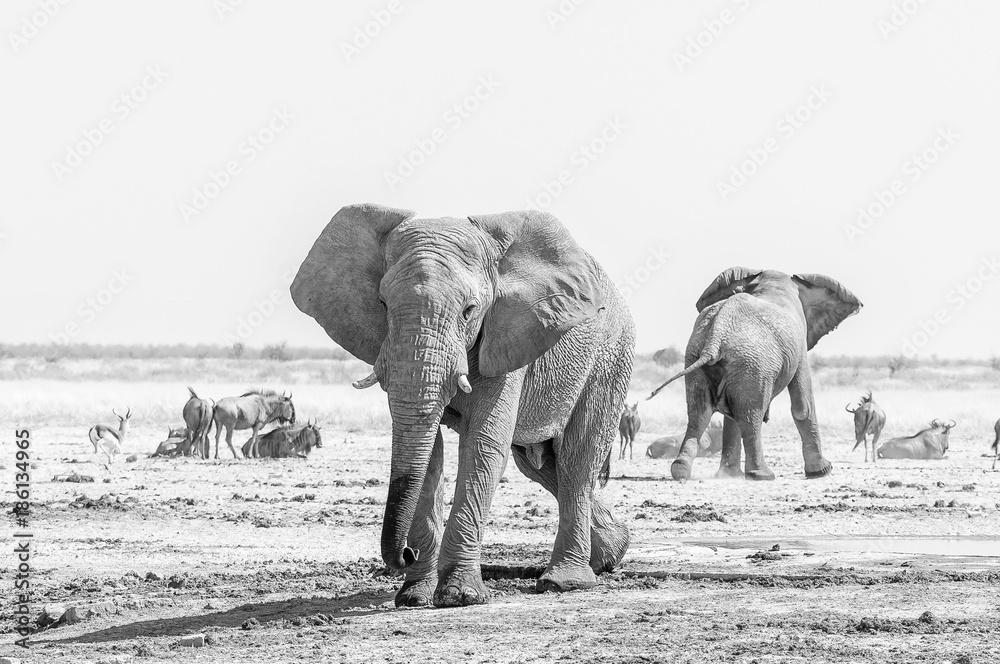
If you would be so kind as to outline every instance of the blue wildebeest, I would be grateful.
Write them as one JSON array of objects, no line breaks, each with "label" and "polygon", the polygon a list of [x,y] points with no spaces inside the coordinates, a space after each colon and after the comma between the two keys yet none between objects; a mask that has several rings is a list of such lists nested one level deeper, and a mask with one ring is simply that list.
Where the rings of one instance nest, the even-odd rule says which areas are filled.
[{"label": "blue wildebeest", "polygon": [[[684,431],[679,434],[656,439],[647,447],[646,456],[655,459],[676,457],[684,440]],[[717,454],[722,450],[723,432],[723,426],[720,422],[713,420],[706,431],[701,437],[698,444],[697,457],[703,457]]]},{"label": "blue wildebeest", "polygon": [[[296,428],[278,428],[260,436],[258,440],[258,456],[264,458],[306,458],[313,448],[322,448],[320,427],[314,423],[308,423],[304,426]],[[242,451],[245,457],[250,455],[251,438],[242,446]]]},{"label": "blue wildebeest", "polygon": [[182,409],[183,417],[187,426],[187,433],[184,454],[192,454],[196,452],[203,458],[207,459],[209,455],[209,431],[213,422],[214,402],[210,399],[199,398],[191,387],[187,387],[191,396]]},{"label": "blue wildebeest", "polygon": [[856,437],[856,443],[852,451],[856,450],[858,446],[864,444],[866,463],[868,459],[868,448],[867,435],[872,435],[871,447],[872,451],[872,463],[876,461],[876,447],[881,431],[885,425],[886,417],[883,409],[874,402],[870,389],[866,395],[861,397],[859,404],[854,410],[849,409],[850,404],[845,406],[845,410],[854,415],[854,421]]},{"label": "blue wildebeest", "polygon": [[994,455],[994,460],[992,468],[995,470],[997,461],[1000,456],[1000,419],[998,419],[994,426],[995,432],[995,439],[991,447],[991,449]]},{"label": "blue wildebeest", "polygon": [[252,429],[250,451],[252,456],[257,457],[257,442],[260,429],[265,425],[272,422],[295,424],[295,411],[290,395],[279,394],[271,390],[252,390],[238,397],[227,397],[220,400],[215,404],[213,420],[216,427],[216,435],[215,458],[218,458],[219,441],[222,428],[226,428],[226,441],[235,458],[237,458],[236,451],[232,443],[233,430]]},{"label": "blue wildebeest", "polygon": [[129,429],[130,407],[125,416],[119,416],[113,408],[112,413],[118,418],[120,423],[117,431],[111,427],[101,424],[97,424],[89,430],[89,438],[94,447],[94,453],[99,456],[102,451],[107,457],[109,466],[113,461],[113,455],[120,455],[124,452],[122,447],[125,441]]},{"label": "blue wildebeest", "polygon": [[949,420],[950,423],[943,423],[936,419],[931,422],[929,427],[909,437],[894,438],[888,441],[878,449],[878,457],[886,459],[931,459],[938,460],[943,458],[949,447],[948,436],[950,429],[956,425],[955,420]]},{"label": "blue wildebeest", "polygon": [[630,455],[630,460],[633,456],[632,451],[632,445],[635,438],[641,427],[641,421],[637,411],[638,401],[631,407],[626,407],[621,416],[619,425],[620,439],[620,454],[619,459],[624,459],[626,445],[629,449]]},{"label": "blue wildebeest", "polygon": [[152,454],[150,458],[161,457],[172,457],[177,456],[183,452],[188,439],[188,429],[185,427],[180,427],[174,428],[172,427],[168,429],[168,437],[158,445],[157,450]]}]

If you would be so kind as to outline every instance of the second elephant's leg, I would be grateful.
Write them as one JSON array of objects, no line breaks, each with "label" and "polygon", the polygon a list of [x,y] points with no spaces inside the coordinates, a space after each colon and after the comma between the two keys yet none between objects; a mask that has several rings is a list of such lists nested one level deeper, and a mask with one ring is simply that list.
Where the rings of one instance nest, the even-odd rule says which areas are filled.
[{"label": "second elephant's leg", "polygon": [[743,471],[741,466],[742,452],[740,425],[732,418],[726,415],[723,426],[723,445],[720,457],[720,467],[716,474],[716,478],[743,478]]},{"label": "second elephant's leg", "polygon": [[761,435],[762,418],[754,417],[748,422],[740,422],[740,426],[746,458],[745,465],[745,478],[751,480],[773,480],[775,477],[772,471],[768,468],[764,459]]},{"label": "second elephant's leg", "polygon": [[700,374],[696,373],[686,376],[686,393],[688,416],[688,423],[684,438],[676,458],[671,465],[671,474],[674,480],[690,480],[693,461],[699,452],[699,442],[709,425],[714,411],[710,398],[709,391],[704,379]]},{"label": "second elephant's leg", "polygon": [[395,606],[422,606],[431,604],[438,577],[437,570],[443,525],[443,511],[444,505],[442,476],[443,462],[443,438],[439,427],[432,450],[429,464],[407,540],[408,546],[420,552],[417,562],[406,569],[404,582],[395,598]]},{"label": "second elephant's leg", "polygon": [[791,411],[802,442],[802,450],[805,468],[805,473],[808,478],[822,477],[830,473],[833,465],[823,457],[815,404],[812,391],[811,376],[807,365],[804,360],[788,386],[791,403]]},{"label": "second elephant's leg", "polygon": [[[628,527],[615,519],[610,509],[598,495],[594,494],[591,499],[591,546],[590,565],[595,574],[599,574],[611,571],[623,558],[628,548],[630,537]],[[516,465],[525,476],[541,485],[554,496],[558,497],[558,476],[555,457],[550,443],[546,443],[541,468],[535,468],[528,459],[524,449],[514,445],[513,454]]]}]

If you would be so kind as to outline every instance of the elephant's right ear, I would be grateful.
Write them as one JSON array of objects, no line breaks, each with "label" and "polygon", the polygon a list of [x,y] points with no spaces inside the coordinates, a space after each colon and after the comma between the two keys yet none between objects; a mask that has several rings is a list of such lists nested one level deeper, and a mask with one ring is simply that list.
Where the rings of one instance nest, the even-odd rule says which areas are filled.
[{"label": "elephant's right ear", "polygon": [[374,365],[388,331],[385,311],[380,303],[378,290],[385,271],[383,243],[385,236],[400,224],[416,215],[412,211],[389,208],[371,204],[345,206],[333,218],[318,237],[298,271],[290,289],[293,302],[303,312],[314,318],[334,341],[361,361]]},{"label": "elephant's right ear", "polygon": [[811,350],[820,339],[835,328],[848,317],[857,313],[863,306],[856,296],[834,279],[821,274],[796,274],[791,278],[798,288],[807,327],[807,350]]},{"label": "elephant's right ear", "polygon": [[713,282],[703,293],[695,305],[700,314],[708,306],[725,299],[738,292],[752,292],[755,280],[763,271],[738,266],[729,268],[717,276]]}]

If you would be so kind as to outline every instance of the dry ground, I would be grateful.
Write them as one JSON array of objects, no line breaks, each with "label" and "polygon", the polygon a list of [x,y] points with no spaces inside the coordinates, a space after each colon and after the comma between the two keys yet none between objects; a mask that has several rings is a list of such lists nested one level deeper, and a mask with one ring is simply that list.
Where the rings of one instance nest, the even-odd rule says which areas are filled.
[{"label": "dry ground", "polygon": [[[233,460],[226,449],[221,461],[149,459],[187,394],[183,382],[87,380],[0,380],[3,427],[32,426],[36,612],[46,602],[90,605],[96,614],[82,623],[39,632],[29,653],[14,653],[8,610],[1,654],[14,654],[32,662],[202,661],[221,662],[599,661],[604,662],[1000,662],[1000,540],[1000,476],[985,458],[993,415],[1000,409],[1000,391],[991,385],[946,393],[906,384],[875,389],[895,435],[935,416],[959,419],[947,460],[937,462],[884,461],[873,467],[851,450],[850,418],[841,408],[863,387],[820,387],[819,396],[827,455],[836,465],[831,477],[806,482],[785,396],[776,401],[764,440],[776,482],[761,484],[711,481],[718,459],[698,459],[694,482],[670,482],[668,461],[642,458],[646,443],[683,427],[680,389],[639,405],[645,421],[632,461],[614,462],[606,497],[632,529],[634,543],[622,567],[588,592],[535,595],[531,579],[494,579],[492,604],[453,610],[394,610],[391,601],[399,580],[382,575],[378,539],[388,474],[388,440],[381,394],[307,382],[272,386],[294,388],[299,418],[321,417],[325,445],[307,460]],[[497,493],[484,544],[484,565],[544,566],[556,529],[555,501],[510,465]],[[84,417],[128,400],[133,405],[134,434],[125,447],[142,458],[107,470],[90,455]],[[193,652],[176,646],[183,634],[207,633],[212,644]],[[235,381],[197,388],[217,398],[239,390]],[[448,436],[445,478],[454,481],[457,448]],[[94,476],[92,485],[52,481],[74,472]],[[11,459],[0,459],[8,485],[13,469],[11,446],[4,445]],[[780,551],[747,558],[778,543]],[[0,566],[10,579],[12,554]]]}]

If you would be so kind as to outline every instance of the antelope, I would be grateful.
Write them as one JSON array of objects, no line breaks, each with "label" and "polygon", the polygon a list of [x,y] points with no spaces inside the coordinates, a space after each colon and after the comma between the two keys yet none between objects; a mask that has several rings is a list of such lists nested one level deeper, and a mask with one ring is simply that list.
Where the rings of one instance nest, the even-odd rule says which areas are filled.
[{"label": "antelope", "polygon": [[642,425],[637,411],[638,401],[630,408],[627,407],[621,416],[619,427],[620,437],[620,454],[619,459],[624,459],[625,448],[628,446],[630,455],[630,461],[633,457],[633,442]]},{"label": "antelope", "polygon": [[167,439],[160,443],[156,451],[152,454],[150,458],[161,457],[171,457],[176,456],[182,453],[186,442],[188,438],[188,431],[186,427],[169,427]]},{"label": "antelope", "polygon": [[909,437],[895,438],[888,441],[877,450],[879,458],[900,459],[942,459],[949,448],[948,437],[949,432],[956,424],[954,420],[949,420],[950,423],[943,423],[935,418],[927,428]]},{"label": "antelope", "polygon": [[[308,421],[305,426],[297,428],[278,428],[258,437],[258,448],[259,456],[263,458],[306,458],[314,447],[318,448],[322,447],[320,427],[314,423]],[[243,445],[242,450],[245,457],[250,457],[252,438]]]},{"label": "antelope", "polygon": [[994,455],[994,460],[992,468],[995,471],[997,461],[1000,456],[1000,419],[998,419],[994,426],[995,432],[995,439],[991,447],[991,449]]},{"label": "antelope", "polygon": [[[699,441],[697,453],[698,458],[717,454],[722,450],[723,432],[723,424],[713,420]],[[647,447],[646,456],[655,459],[676,456],[684,439],[684,431],[679,434],[656,439]]]},{"label": "antelope", "polygon": [[260,427],[275,421],[295,425],[295,412],[291,394],[278,394],[272,390],[251,390],[238,397],[226,397],[217,402],[214,408],[213,421],[216,427],[215,446],[215,458],[218,459],[219,442],[222,429],[226,428],[226,441],[235,459],[237,454],[232,442],[232,434],[234,430],[252,429],[251,445],[248,449],[253,457],[258,455],[257,444]]},{"label": "antelope", "polygon": [[130,409],[129,407],[125,416],[118,415],[114,408],[113,413],[119,420],[120,424],[117,431],[110,427],[102,424],[98,424],[92,427],[89,432],[89,438],[94,446],[94,452],[98,457],[102,451],[108,458],[107,465],[111,465],[113,461],[113,455],[120,455],[124,453],[122,447],[125,441],[129,427]]},{"label": "antelope", "polygon": [[858,405],[854,410],[850,410],[850,404],[845,405],[845,410],[854,415],[856,442],[852,452],[860,445],[864,444],[865,456],[865,462],[868,462],[868,447],[867,436],[871,433],[872,463],[876,462],[875,448],[886,419],[884,411],[874,401],[870,389],[866,395],[861,397]]}]

